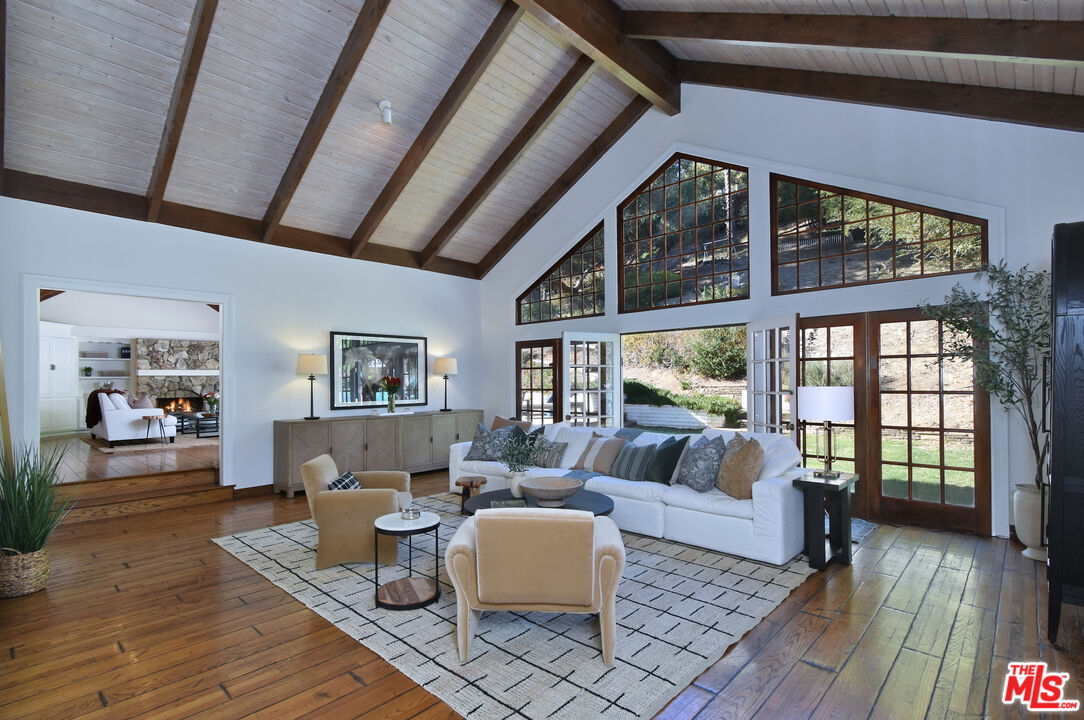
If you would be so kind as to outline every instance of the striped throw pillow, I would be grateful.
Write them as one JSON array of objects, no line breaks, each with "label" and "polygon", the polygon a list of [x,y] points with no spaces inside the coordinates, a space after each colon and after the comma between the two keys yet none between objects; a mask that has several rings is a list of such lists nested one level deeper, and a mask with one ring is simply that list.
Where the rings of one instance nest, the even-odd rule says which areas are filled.
[{"label": "striped throw pillow", "polygon": [[585,470],[607,474],[611,473],[611,468],[625,443],[624,438],[608,438],[595,435],[591,439],[572,469]]},{"label": "striped throw pillow", "polygon": [[569,443],[563,442],[559,443],[541,439],[539,442],[539,450],[536,462],[537,467],[548,468],[557,468],[561,467],[561,462]]},{"label": "striped throw pillow", "polygon": [[655,444],[640,446],[634,446],[626,443],[614,461],[610,471],[610,476],[636,481],[645,481],[648,466],[656,448]]}]

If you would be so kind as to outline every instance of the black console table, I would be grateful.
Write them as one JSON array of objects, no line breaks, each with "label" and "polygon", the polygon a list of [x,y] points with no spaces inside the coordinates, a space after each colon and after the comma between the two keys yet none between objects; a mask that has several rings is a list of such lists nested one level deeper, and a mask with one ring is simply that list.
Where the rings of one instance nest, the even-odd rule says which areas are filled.
[{"label": "black console table", "polygon": [[[850,473],[840,473],[839,477],[832,479],[815,477],[812,472],[793,480],[793,486],[803,491],[804,507],[805,541],[804,552],[808,555],[810,567],[823,570],[832,561],[847,565],[851,564],[851,508],[850,489],[858,479],[857,475]],[[826,540],[824,532],[824,515],[826,500],[829,514],[829,532]]]}]

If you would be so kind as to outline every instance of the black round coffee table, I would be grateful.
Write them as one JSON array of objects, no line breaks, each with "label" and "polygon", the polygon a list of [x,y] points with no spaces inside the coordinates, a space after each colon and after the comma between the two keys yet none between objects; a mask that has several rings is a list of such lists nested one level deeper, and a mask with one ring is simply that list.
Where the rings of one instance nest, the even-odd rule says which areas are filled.
[{"label": "black round coffee table", "polygon": [[[590,512],[597,516],[609,515],[613,511],[614,505],[613,501],[609,496],[596,492],[581,489],[575,494],[566,499],[563,507],[557,509],[567,509],[582,510]],[[505,501],[515,499],[510,490],[505,489],[481,493],[467,500],[464,505],[463,510],[468,515],[473,515],[477,510],[490,508],[493,501]],[[524,494],[522,499],[526,501],[526,507],[538,507],[537,500]]]}]

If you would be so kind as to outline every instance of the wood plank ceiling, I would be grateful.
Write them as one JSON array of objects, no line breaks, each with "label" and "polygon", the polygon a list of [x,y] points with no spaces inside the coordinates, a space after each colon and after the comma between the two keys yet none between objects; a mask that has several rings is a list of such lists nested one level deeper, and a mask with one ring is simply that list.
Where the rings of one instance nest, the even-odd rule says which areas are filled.
[{"label": "wood plank ceiling", "polygon": [[[309,0],[21,0],[4,4],[1,192],[6,195],[305,249],[477,278],[484,276],[580,176],[651,106],[672,115],[680,111],[680,82],[701,83],[936,112],[1084,131],[1084,0],[615,0]],[[390,100],[394,122],[382,123],[377,103]]]}]

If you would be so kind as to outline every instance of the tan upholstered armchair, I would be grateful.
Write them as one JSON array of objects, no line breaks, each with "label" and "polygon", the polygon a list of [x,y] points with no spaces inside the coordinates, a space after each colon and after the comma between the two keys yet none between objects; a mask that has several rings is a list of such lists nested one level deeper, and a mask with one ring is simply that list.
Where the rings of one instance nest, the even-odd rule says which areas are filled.
[{"label": "tan upholstered armchair", "polygon": [[[300,469],[311,513],[319,531],[319,542],[315,566],[318,570],[335,565],[352,562],[372,562],[374,555],[374,520],[382,515],[393,513],[410,504],[410,474],[405,472],[359,472],[354,474],[362,486],[360,490],[328,490],[328,484],[341,475],[333,459],[326,453],[303,464]],[[379,562],[390,565],[397,563],[397,538],[393,536],[380,536]]]},{"label": "tan upholstered armchair", "polygon": [[481,610],[532,611],[564,613],[599,613],[603,658],[606,665],[613,665],[616,633],[615,608],[616,591],[625,565],[625,551],[619,530],[612,520],[583,511],[537,508],[482,509],[460,526],[447,547],[445,559],[446,568],[457,595],[457,629],[459,654],[462,662],[468,662],[471,641]]}]

